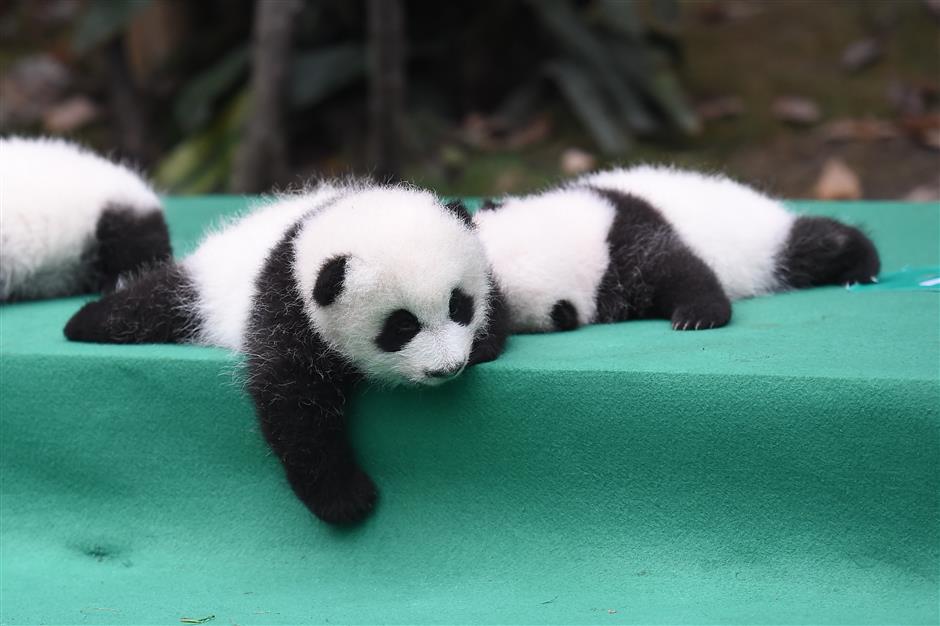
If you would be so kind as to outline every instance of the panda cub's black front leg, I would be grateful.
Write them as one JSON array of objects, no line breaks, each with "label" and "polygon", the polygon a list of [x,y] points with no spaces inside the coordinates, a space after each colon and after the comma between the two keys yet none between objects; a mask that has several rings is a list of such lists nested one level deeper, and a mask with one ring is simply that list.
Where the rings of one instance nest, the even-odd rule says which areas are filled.
[{"label": "panda cub's black front leg", "polygon": [[498,286],[494,284],[491,288],[488,297],[488,316],[486,324],[480,329],[474,339],[468,361],[469,366],[495,360],[503,352],[509,333],[509,314],[505,299]]},{"label": "panda cub's black front leg", "polygon": [[345,395],[351,383],[346,376],[331,374],[331,365],[317,362],[299,363],[284,354],[255,355],[249,359],[250,379],[249,389],[254,400],[263,433],[270,447],[283,465],[288,481],[297,497],[319,518],[328,523],[343,525],[358,522],[367,516],[375,506],[377,491],[371,479],[358,465],[348,439],[345,411]]}]

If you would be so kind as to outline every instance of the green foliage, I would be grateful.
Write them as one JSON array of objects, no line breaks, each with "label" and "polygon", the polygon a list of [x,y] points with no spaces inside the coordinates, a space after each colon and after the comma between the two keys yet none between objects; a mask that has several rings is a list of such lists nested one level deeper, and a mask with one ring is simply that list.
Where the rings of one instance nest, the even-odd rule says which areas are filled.
[{"label": "green foliage", "polygon": [[73,33],[71,44],[73,50],[79,54],[87,52],[122,32],[136,13],[150,4],[152,0],[91,0],[86,3],[86,7]]},{"label": "green foliage", "polygon": [[[629,137],[673,129],[688,134],[699,133],[700,126],[697,116],[685,100],[677,79],[661,55],[646,40],[646,31],[637,13],[638,3],[610,0],[599,0],[594,14],[576,10],[569,0],[528,0],[543,27],[558,41],[559,56],[546,65],[545,71],[554,80],[574,112],[602,150],[609,154],[621,154],[630,147]],[[652,0],[659,19],[676,21],[678,9],[671,0]]]},{"label": "green foliage", "polygon": [[[507,4],[500,0],[482,0],[471,13],[442,4],[407,13],[406,119],[402,124],[413,132],[405,140],[407,150],[440,155],[442,146],[454,140],[456,123],[470,112],[494,119],[508,135],[561,103],[606,156],[624,155],[634,147],[636,137],[675,132],[692,135],[699,131],[699,120],[686,101],[670,59],[649,37],[652,31],[676,42],[679,6],[674,0],[529,0]],[[157,86],[137,86],[154,101],[153,111],[172,111],[172,119],[152,124],[154,139],[172,147],[157,165],[157,182],[177,194],[224,190],[248,110],[251,57],[250,19],[243,10],[236,14],[221,7],[251,7],[250,0],[234,0],[233,4],[182,5],[193,33],[211,27],[204,38],[188,38]],[[292,147],[312,137],[315,154],[361,155],[368,104],[363,95],[368,71],[365,5],[339,0],[308,2],[296,22],[292,63],[286,86]],[[90,52],[120,33],[151,0],[88,0],[72,33],[72,44],[77,52]],[[429,164],[453,170],[453,163]],[[334,165],[349,167],[341,158]]]},{"label": "green foliage", "polygon": [[220,115],[204,130],[185,139],[169,152],[156,169],[154,180],[165,191],[177,194],[202,194],[222,190],[227,182],[248,109],[249,91],[245,88],[228,102]]},{"label": "green foliage", "polygon": [[315,105],[363,77],[365,73],[365,47],[357,43],[348,43],[299,53],[294,60],[291,76],[290,91],[290,101],[293,108],[304,109]]},{"label": "green foliage", "polygon": [[176,119],[183,130],[189,132],[201,127],[211,118],[213,106],[220,96],[246,77],[249,60],[250,48],[246,45],[237,48],[227,54],[218,62],[188,82],[177,97],[174,109]]}]

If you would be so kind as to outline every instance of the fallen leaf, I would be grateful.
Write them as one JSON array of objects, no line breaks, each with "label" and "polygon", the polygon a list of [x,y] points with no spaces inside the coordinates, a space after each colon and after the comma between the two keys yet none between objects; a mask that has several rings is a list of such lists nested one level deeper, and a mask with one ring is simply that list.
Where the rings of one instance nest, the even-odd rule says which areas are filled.
[{"label": "fallen leaf", "polygon": [[49,108],[43,116],[43,126],[46,131],[55,134],[68,134],[86,125],[98,117],[99,111],[95,104],[86,96],[78,95],[69,98]]},{"label": "fallen leaf", "polygon": [[696,108],[696,110],[700,118],[705,121],[712,121],[736,117],[742,115],[745,110],[743,100],[737,96],[721,96],[701,102]]},{"label": "fallen leaf", "polygon": [[889,101],[894,109],[901,115],[921,115],[927,112],[931,106],[940,101],[940,87],[933,81],[919,81],[913,82],[894,80],[889,83],[887,95]]},{"label": "fallen leaf", "polygon": [[527,124],[521,128],[510,133],[502,143],[504,147],[511,149],[518,149],[543,140],[551,133],[552,125],[550,116],[546,114],[542,114],[535,117]]},{"label": "fallen leaf", "polygon": [[852,119],[844,118],[827,123],[821,130],[822,137],[827,141],[873,141],[896,138],[900,134],[896,125],[890,122],[873,118]]},{"label": "fallen leaf", "polygon": [[816,199],[825,200],[855,200],[862,198],[862,192],[860,180],[853,170],[843,161],[837,158],[830,158],[824,164],[821,172],[814,186],[813,195]]},{"label": "fallen leaf", "polygon": [[568,175],[577,175],[592,170],[596,165],[596,159],[592,154],[576,148],[568,148],[561,154],[561,170]]},{"label": "fallen leaf", "polygon": [[858,71],[875,63],[882,57],[883,51],[881,44],[876,38],[867,38],[855,42],[846,47],[842,54],[841,60],[841,64],[844,69],[848,71]]},{"label": "fallen leaf", "polygon": [[927,8],[936,18],[940,19],[940,0],[924,0],[924,3]]},{"label": "fallen leaf", "polygon": [[473,147],[482,147],[488,141],[489,129],[489,124],[486,118],[482,114],[475,112],[471,112],[462,121],[460,134],[464,142]]},{"label": "fallen leaf", "polygon": [[817,123],[822,117],[820,109],[816,102],[808,98],[799,96],[781,96],[774,100],[772,108],[773,114],[780,120],[789,123],[799,125],[811,125]]},{"label": "fallen leaf", "polygon": [[466,116],[461,126],[461,137],[465,143],[473,147],[488,150],[519,149],[545,139],[550,133],[552,128],[552,121],[550,116],[546,114],[537,115],[525,124],[518,128],[509,128],[497,118],[489,118],[479,113],[473,112]]},{"label": "fallen leaf", "polygon": [[933,128],[935,129],[929,129],[919,134],[918,137],[920,144],[925,147],[935,150],[940,150],[940,129]]},{"label": "fallen leaf", "polygon": [[940,184],[934,183],[919,186],[913,189],[903,197],[903,200],[909,202],[933,202],[940,201]]},{"label": "fallen leaf", "polygon": [[918,144],[931,149],[940,150],[940,113],[930,113],[932,114],[905,116],[901,121],[900,124]]},{"label": "fallen leaf", "polygon": [[72,81],[70,72],[64,65],[48,55],[34,55],[23,58],[12,65],[0,78],[0,128],[5,128],[28,125],[38,121],[47,109],[61,98]]},{"label": "fallen leaf", "polygon": [[704,22],[714,24],[741,20],[749,18],[759,14],[764,10],[758,2],[736,1],[725,0],[720,2],[716,1],[702,4],[698,11],[699,18]]},{"label": "fallen leaf", "polygon": [[521,187],[525,181],[523,174],[518,169],[512,168],[507,168],[498,175],[494,181],[493,188],[495,195],[502,195],[517,192]]}]

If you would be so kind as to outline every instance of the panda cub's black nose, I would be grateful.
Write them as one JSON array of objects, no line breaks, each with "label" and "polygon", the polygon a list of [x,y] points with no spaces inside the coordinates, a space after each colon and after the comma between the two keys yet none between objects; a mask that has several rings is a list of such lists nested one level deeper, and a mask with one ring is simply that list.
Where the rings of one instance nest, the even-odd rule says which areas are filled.
[{"label": "panda cub's black nose", "polygon": [[428,377],[435,378],[449,378],[455,376],[461,372],[463,368],[463,364],[449,369],[431,370],[425,372]]}]

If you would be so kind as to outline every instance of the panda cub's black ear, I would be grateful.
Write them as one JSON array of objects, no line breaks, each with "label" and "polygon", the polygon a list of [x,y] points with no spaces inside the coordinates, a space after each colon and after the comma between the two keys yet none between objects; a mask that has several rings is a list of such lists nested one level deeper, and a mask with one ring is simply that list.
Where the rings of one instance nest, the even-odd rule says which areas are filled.
[{"label": "panda cub's black ear", "polygon": [[462,201],[457,200],[446,203],[445,205],[446,208],[462,220],[468,227],[473,228],[474,226],[471,215]]},{"label": "panda cub's black ear", "polygon": [[479,210],[482,211],[491,211],[500,208],[502,203],[494,200],[490,198],[485,198],[481,203]]},{"label": "panda cub's black ear", "polygon": [[313,292],[314,301],[321,306],[328,306],[334,302],[343,290],[348,256],[344,255],[331,258],[324,263],[317,277]]}]

